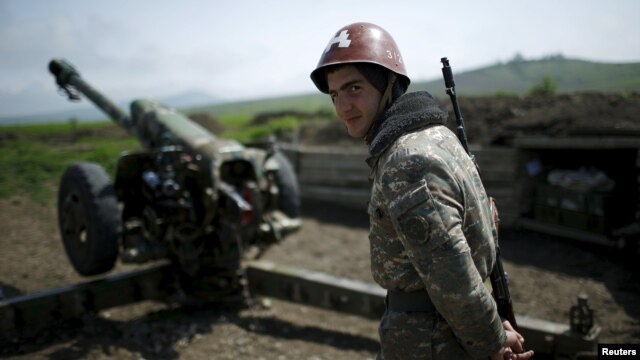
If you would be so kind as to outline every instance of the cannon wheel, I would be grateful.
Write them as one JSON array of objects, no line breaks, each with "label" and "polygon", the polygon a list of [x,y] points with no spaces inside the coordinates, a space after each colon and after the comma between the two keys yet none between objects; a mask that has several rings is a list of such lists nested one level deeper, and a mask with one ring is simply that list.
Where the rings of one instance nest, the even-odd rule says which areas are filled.
[{"label": "cannon wheel", "polygon": [[279,186],[279,209],[289,217],[292,218],[299,218],[301,211],[300,189],[296,174],[293,167],[286,156],[280,151],[276,151],[273,156],[279,166],[279,170],[276,174],[277,181]]},{"label": "cannon wheel", "polygon": [[119,211],[114,190],[105,171],[99,165],[92,163],[77,163],[67,168],[61,179],[58,196],[58,219],[62,240],[67,254],[74,269],[81,275],[88,276],[104,273],[110,270],[114,267],[118,252],[118,239],[120,228]]}]

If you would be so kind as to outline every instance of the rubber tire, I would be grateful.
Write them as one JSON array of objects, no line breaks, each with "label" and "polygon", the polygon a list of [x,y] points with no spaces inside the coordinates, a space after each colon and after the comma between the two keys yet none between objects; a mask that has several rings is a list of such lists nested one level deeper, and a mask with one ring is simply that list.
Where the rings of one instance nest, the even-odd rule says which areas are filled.
[{"label": "rubber tire", "polygon": [[121,224],[117,200],[114,189],[104,169],[96,163],[76,163],[67,168],[61,179],[58,195],[58,223],[65,250],[72,265],[77,272],[85,277],[104,273],[110,271],[114,266],[117,259],[119,239]]},{"label": "rubber tire", "polygon": [[301,202],[300,189],[296,174],[293,167],[286,156],[280,151],[276,151],[273,156],[279,166],[279,170],[276,174],[276,178],[279,186],[279,196],[278,200],[279,204],[279,209],[290,218],[298,218],[301,214]]}]

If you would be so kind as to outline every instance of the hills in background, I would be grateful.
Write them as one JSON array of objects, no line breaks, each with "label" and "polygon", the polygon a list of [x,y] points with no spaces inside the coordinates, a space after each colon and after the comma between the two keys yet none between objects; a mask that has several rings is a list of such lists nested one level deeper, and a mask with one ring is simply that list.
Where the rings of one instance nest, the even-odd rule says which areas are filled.
[{"label": "hills in background", "polygon": [[[526,95],[532,87],[538,84],[545,78],[551,79],[557,86],[557,93],[594,92],[615,93],[640,92],[640,62],[615,64],[594,62],[565,58],[561,55],[550,56],[536,60],[526,60],[517,55],[511,61],[497,64],[475,70],[458,73],[452,63],[456,85],[456,94],[463,96],[488,96],[500,94]],[[284,109],[307,111],[316,111],[330,106],[330,101],[326,95],[315,93],[303,95],[229,103],[191,109],[190,110],[208,112],[217,115],[252,113],[259,111],[276,111]],[[409,86],[409,91],[426,90],[436,97],[446,97],[443,79],[439,78],[429,81],[415,81]]]},{"label": "hills in background", "polygon": [[[640,62],[615,64],[609,63],[601,63],[565,58],[560,54],[535,60],[526,60],[517,54],[512,60],[471,71],[457,72],[454,63],[452,63],[456,84],[456,92],[462,96],[488,96],[498,94],[526,95],[534,85],[539,83],[545,78],[551,79],[557,86],[557,93],[568,93],[588,91],[603,92],[640,92]],[[316,93],[225,103],[200,92],[192,92],[158,100],[164,103],[187,112],[206,112],[216,115],[248,115],[264,112],[287,110],[294,110],[312,112],[331,107],[327,95]],[[10,117],[0,117],[0,124],[22,124],[40,122],[54,122],[65,121],[72,117],[82,120],[102,120],[106,117],[93,106],[79,106],[79,110],[75,110],[28,116]],[[429,81],[414,81],[408,91],[426,90],[438,98],[446,96],[442,78]],[[123,104],[123,108],[128,109],[128,104]]]},{"label": "hills in background", "polygon": [[[73,118],[83,121],[102,121],[106,119],[106,115],[89,101],[84,99],[77,105],[77,109],[48,112],[31,115],[9,116],[0,116],[0,125],[26,124],[33,123],[41,123],[66,121]],[[182,109],[200,105],[206,105],[217,104],[221,100],[199,91],[193,91],[156,99],[160,102],[175,108]],[[129,114],[129,104],[126,102],[116,104]],[[68,101],[65,96],[60,95],[60,102]],[[139,97],[144,99],[144,96]]]},{"label": "hills in background", "polygon": [[[599,63],[565,58],[561,55],[556,55],[537,60],[525,60],[518,55],[511,61],[459,74],[454,74],[456,82],[456,90],[458,94],[470,96],[487,95],[502,93],[524,95],[536,84],[540,83],[545,77],[552,79],[557,85],[557,93],[569,93],[587,91],[612,92],[623,92],[640,91],[640,63],[625,63],[619,64]],[[426,90],[435,95],[444,91],[443,80],[439,79],[433,81],[416,83],[412,90]]]}]

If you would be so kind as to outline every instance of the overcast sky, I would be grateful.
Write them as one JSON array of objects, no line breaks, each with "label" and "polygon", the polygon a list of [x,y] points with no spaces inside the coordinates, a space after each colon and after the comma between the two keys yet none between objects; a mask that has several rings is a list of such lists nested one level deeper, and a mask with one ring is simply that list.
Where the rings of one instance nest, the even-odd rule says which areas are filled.
[{"label": "overcast sky", "polygon": [[412,80],[431,80],[440,76],[440,57],[448,56],[456,73],[510,60],[518,52],[528,59],[561,53],[567,57],[603,62],[640,62],[640,0],[558,0],[512,1],[504,0],[458,1],[298,0],[151,1],[119,0],[0,0],[0,116],[37,113],[71,106],[57,95],[53,80],[46,70],[50,58],[61,57],[68,59],[90,83],[118,101],[141,97],[159,97],[196,90],[230,101],[315,92],[309,77],[329,39],[344,25],[361,21],[376,23],[390,32],[400,48]]}]

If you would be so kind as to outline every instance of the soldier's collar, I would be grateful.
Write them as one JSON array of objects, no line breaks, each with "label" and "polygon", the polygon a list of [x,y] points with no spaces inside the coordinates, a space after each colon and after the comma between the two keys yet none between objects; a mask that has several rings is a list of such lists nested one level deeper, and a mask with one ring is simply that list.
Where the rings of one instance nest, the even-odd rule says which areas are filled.
[{"label": "soldier's collar", "polygon": [[400,136],[410,131],[419,129],[432,124],[445,124],[449,113],[442,109],[433,97],[427,91],[420,91],[405,94],[399,97],[386,111],[374,137],[369,146],[369,154],[375,157],[379,155],[395,141]]}]

